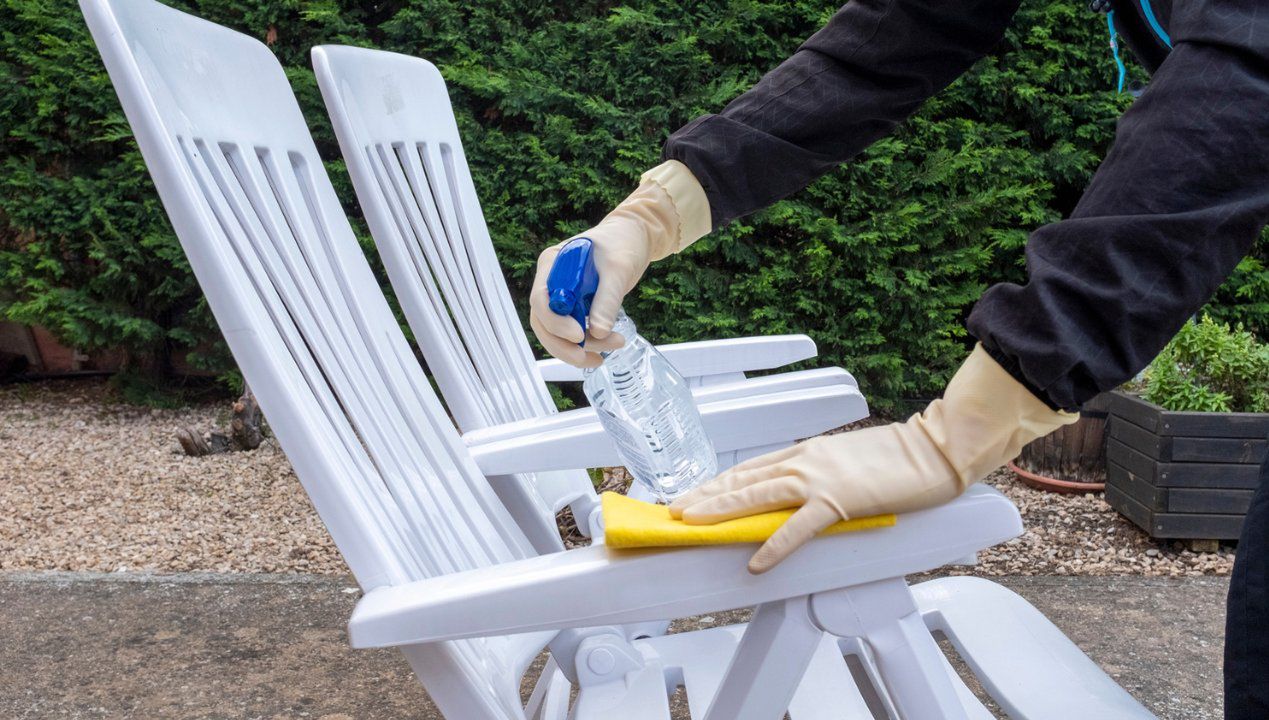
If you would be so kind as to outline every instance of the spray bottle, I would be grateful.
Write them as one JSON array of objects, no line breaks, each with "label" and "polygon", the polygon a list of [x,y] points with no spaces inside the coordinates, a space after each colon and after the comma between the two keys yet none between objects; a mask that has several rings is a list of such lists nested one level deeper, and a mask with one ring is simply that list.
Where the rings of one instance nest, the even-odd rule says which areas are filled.
[{"label": "spray bottle", "polygon": [[[716,475],[717,458],[685,380],[657,349],[637,334],[635,323],[620,309],[612,331],[626,339],[623,347],[601,354],[604,360],[600,367],[584,370],[583,389],[605,430],[613,439],[626,466],[636,480],[652,491],[663,502],[668,502]],[[586,330],[590,308],[599,280],[593,257],[594,247],[590,238],[578,237],[563,245],[548,275],[549,308],[557,314],[571,316]]]}]

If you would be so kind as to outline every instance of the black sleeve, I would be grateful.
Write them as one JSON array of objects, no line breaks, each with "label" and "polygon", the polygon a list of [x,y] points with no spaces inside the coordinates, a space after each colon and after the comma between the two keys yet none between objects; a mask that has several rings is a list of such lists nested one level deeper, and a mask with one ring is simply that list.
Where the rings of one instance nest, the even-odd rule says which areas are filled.
[{"label": "black sleeve", "polygon": [[714,229],[797,191],[887,134],[929,97],[947,86],[999,41],[1020,0],[856,0],[847,4],[793,55],[718,113],[698,118],[669,136],[663,157],[684,162],[702,184],[710,203]]},{"label": "black sleeve", "polygon": [[1269,13],[1254,0],[1227,0],[1175,6],[1170,26],[1174,47],[1147,89],[1120,121],[1114,144],[1070,219],[1037,229],[1027,244],[1028,282],[1024,285],[1002,284],[989,289],[969,316],[969,330],[1006,369],[1054,407],[1074,408],[1097,393],[1117,386],[1145,367],[1188,318],[1202,307],[1249,249],[1269,219]]}]

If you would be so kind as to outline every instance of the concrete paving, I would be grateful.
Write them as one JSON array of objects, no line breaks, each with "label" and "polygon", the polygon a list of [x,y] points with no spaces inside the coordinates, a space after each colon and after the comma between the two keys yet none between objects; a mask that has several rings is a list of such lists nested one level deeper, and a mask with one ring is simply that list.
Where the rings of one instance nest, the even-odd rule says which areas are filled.
[{"label": "concrete paving", "polygon": [[[347,647],[343,626],[358,595],[350,578],[289,576],[211,575],[162,576],[0,573],[0,718],[247,718],[345,720],[352,718],[440,718],[401,656],[395,651],[353,651]],[[1216,720],[1221,717],[1221,656],[1226,580],[1215,578],[1164,579],[1128,577],[1023,577],[1002,580],[1044,612],[1106,670],[1153,711],[1166,720]],[[686,628],[737,620],[733,613],[685,623]]]}]

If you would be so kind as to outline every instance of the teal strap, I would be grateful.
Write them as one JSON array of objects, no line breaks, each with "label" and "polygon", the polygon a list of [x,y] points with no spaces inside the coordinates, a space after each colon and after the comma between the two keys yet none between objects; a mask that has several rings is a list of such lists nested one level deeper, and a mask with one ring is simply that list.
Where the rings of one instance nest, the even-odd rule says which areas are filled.
[{"label": "teal strap", "polygon": [[1173,45],[1169,35],[1163,28],[1154,14],[1150,0],[1141,0],[1141,6],[1145,17],[1157,36],[1171,49]]},{"label": "teal strap", "polygon": [[1117,92],[1123,92],[1126,75],[1126,68],[1120,54],[1117,38],[1117,32],[1114,25],[1114,11],[1107,12],[1107,19],[1112,55],[1117,67],[1118,77]]}]

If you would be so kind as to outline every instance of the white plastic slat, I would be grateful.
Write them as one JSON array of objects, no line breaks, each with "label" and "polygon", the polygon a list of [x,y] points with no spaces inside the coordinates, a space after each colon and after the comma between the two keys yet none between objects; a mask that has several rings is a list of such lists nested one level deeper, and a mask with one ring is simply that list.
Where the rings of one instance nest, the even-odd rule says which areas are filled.
[{"label": "white plastic slat", "polygon": [[1105,718],[1151,720],[1156,717],[1109,677],[1048,619],[1013,591],[981,578],[953,577],[928,581],[912,587],[913,595],[929,628],[942,631],[989,693],[1010,717],[1046,720],[1073,718]]},{"label": "white plastic slat", "polygon": [[[329,385],[284,311],[282,302],[276,298],[276,291],[250,253],[244,253],[246,242],[240,238],[241,227],[231,220],[232,212],[225,206],[224,198],[213,191],[215,184],[205,163],[206,153],[189,141],[178,137],[177,141],[184,153],[189,171],[198,184],[221,230],[235,252],[240,265],[229,269],[234,275],[248,278],[257,292],[308,388],[322,409],[321,415],[311,414],[315,421],[318,417],[334,419],[339,416],[337,405],[330,393]],[[387,526],[395,530],[395,536],[387,539],[403,560],[408,558],[413,571],[410,576],[424,576],[424,560],[414,552],[415,540],[409,521],[390,500],[386,486],[364,485],[356,488]],[[331,422],[325,426],[335,434],[345,451],[350,468],[342,463],[338,470],[349,474],[374,476],[373,464],[343,423]],[[268,392],[257,388],[257,396]]]},{"label": "white plastic slat", "polygon": [[[279,282],[278,276],[268,268],[268,263],[259,256],[261,237],[265,232],[258,216],[246,209],[246,202],[241,196],[235,197],[236,188],[225,179],[229,171],[220,164],[222,149],[196,139],[194,144],[203,163],[204,168],[214,187],[204,187],[206,198],[218,212],[218,216],[232,214],[232,220],[227,216],[221,216],[222,228],[232,228],[235,220],[237,232],[229,235],[240,238],[235,245],[244,264],[243,270],[250,274],[259,290],[267,290],[266,301],[276,309],[272,313],[276,320],[285,319],[280,325],[286,329],[287,324],[302,332],[296,317],[297,308],[287,302],[283,296],[287,291]],[[314,356],[309,375],[314,386],[331,388],[328,367],[317,367],[323,363]],[[294,353],[297,349],[311,351],[315,337],[295,337],[290,344]],[[407,536],[412,546],[419,543],[418,526],[404,516],[409,527]],[[349,447],[362,444],[354,434],[343,431],[345,445]],[[325,404],[332,417],[337,417],[343,411],[328,400]],[[368,456],[369,466],[362,464],[361,470],[376,475],[373,457]],[[428,567],[425,560],[421,567]]]},{"label": "white plastic slat", "polygon": [[[373,146],[362,148],[368,170],[380,191],[375,197],[381,199],[402,241],[381,248],[387,270],[395,285],[413,288],[422,288],[422,292],[403,292],[397,294],[407,318],[417,334],[448,347],[460,347],[462,342],[449,314],[444,311],[445,302],[428,263],[417,244],[405,240],[413,231],[405,206],[395,191],[389,191],[391,184],[386,167]],[[473,398],[473,407],[464,408],[464,413],[475,412],[483,423],[495,423],[494,409],[489,397],[480,390],[479,379],[469,353],[432,353],[428,361],[437,377],[447,384],[459,383],[467,397]],[[380,225],[380,233],[390,232],[386,226]]]},{"label": "white plastic slat", "polygon": [[868,706],[855,683],[848,667],[835,639],[826,635],[818,647],[789,705],[788,712],[791,720],[835,720],[841,718],[858,718],[862,720],[871,716]]},{"label": "white plastic slat", "polygon": [[[513,382],[527,403],[524,410],[528,414],[542,414],[555,411],[542,381],[537,378],[522,326],[515,316],[506,284],[492,249],[492,243],[484,226],[483,215],[475,198],[474,187],[469,176],[458,173],[457,168],[467,169],[466,160],[459,155],[459,163],[454,159],[462,150],[450,142],[436,143],[439,158],[429,155],[427,142],[417,145],[430,175],[436,172],[440,186],[439,190],[452,208],[458,236],[450,239],[458,241],[469,262],[474,281],[488,318],[501,360],[506,363],[508,380]],[[463,200],[463,194],[469,195],[470,203]]]},{"label": "white plastic slat", "polygon": [[[448,304],[455,295],[452,277],[436,254],[436,246],[433,241],[439,221],[430,221],[424,213],[425,206],[414,198],[392,149],[379,146],[367,149],[367,154],[380,181],[379,185],[393,211],[399,215],[398,224],[403,231],[404,248],[413,262],[416,273],[414,278],[427,294],[426,299],[430,306],[426,313],[432,316],[434,325],[446,328],[445,338],[425,337],[428,343],[447,342],[446,354],[461,359],[455,367],[465,388],[479,396],[482,409],[492,422],[498,420],[496,402],[483,391],[486,383],[480,374],[482,348],[467,348],[461,336],[461,329],[450,322],[465,323],[467,308],[460,303],[451,313]],[[408,302],[421,303],[417,290],[411,288],[401,292]],[[425,354],[436,355],[428,352],[431,345],[424,345]]]},{"label": "white plastic slat", "polygon": [[515,393],[509,392],[506,366],[499,357],[499,351],[489,331],[489,319],[469,268],[464,266],[465,252],[455,241],[455,222],[433,182],[428,168],[426,144],[416,144],[409,147],[410,153],[402,143],[396,143],[393,150],[415,203],[415,207],[427,222],[426,233],[415,235],[425,250],[433,275],[443,282],[442,289],[449,311],[458,323],[459,334],[464,338],[464,346],[448,349],[453,352],[467,351],[472,357],[472,366],[480,381],[475,385],[488,395],[493,418],[500,423],[525,411]]},{"label": "white plastic slat", "polygon": [[[280,174],[281,183],[293,192],[299,188],[309,212],[297,215],[302,223],[312,222],[321,252],[310,252],[309,263],[317,279],[316,289],[335,288],[342,291],[338,298],[333,290],[329,290],[336,313],[336,326],[348,333],[360,330],[360,337],[348,338],[349,360],[358,361],[359,373],[351,378],[351,383],[361,387],[363,397],[374,400],[374,404],[363,410],[368,417],[390,419],[378,423],[380,433],[392,443],[394,459],[403,480],[427,496],[415,495],[415,499],[438,532],[445,531],[441,539],[457,546],[448,556],[456,558],[456,568],[505,560],[512,557],[489,540],[498,536],[481,507],[475,514],[471,503],[459,502],[458,496],[468,496],[466,484],[443,478],[462,478],[462,470],[452,449],[444,447],[436,441],[439,428],[427,420],[426,413],[413,400],[413,393],[406,394],[397,390],[408,383],[400,366],[386,361],[393,333],[378,337],[384,328],[373,323],[359,301],[363,294],[349,284],[349,278],[335,269],[343,266],[334,256],[316,209],[305,165],[292,163],[294,174]],[[377,352],[364,352],[375,347],[383,348]]]},{"label": "white plastic slat", "polygon": [[995,715],[985,707],[957,672],[947,657],[944,655],[940,657],[945,671],[956,692],[957,697],[960,702],[968,720],[995,720]]},{"label": "white plastic slat", "polygon": [[[340,320],[333,316],[334,308],[321,301],[319,288],[312,287],[313,279],[298,271],[295,265],[306,261],[286,254],[298,252],[280,237],[285,225],[290,233],[293,220],[284,221],[275,214],[279,209],[263,202],[258,185],[254,188],[254,201],[241,196],[245,189],[229,181],[219,155],[202,146],[204,160],[242,226],[247,227],[246,237],[253,243],[255,254],[273,286],[277,288],[289,316],[301,329],[308,347],[313,350],[322,370],[358,434],[395,497],[411,497],[411,490],[400,486],[387,437],[382,431],[382,424],[373,413],[365,413],[360,392],[365,392],[344,363],[355,362],[348,349],[335,347],[345,339],[340,334]],[[426,541],[431,534],[423,522],[415,521],[413,529],[415,541]],[[244,169],[240,156],[236,175],[255,179],[254,169]],[[429,555],[443,555],[438,544],[439,538],[432,538]],[[447,565],[430,565],[428,574],[440,574]],[[392,480],[397,480],[397,488],[393,488]]]},{"label": "white plastic slat", "polygon": [[[684,688],[692,716],[699,718],[704,717],[716,695],[739,643],[739,633],[732,633],[719,630],[695,633],[697,637],[682,637],[675,659],[681,667]],[[655,639],[648,644],[656,643]]]},{"label": "white plastic slat", "polygon": [[[472,292],[469,276],[457,262],[451,237],[451,221],[443,214],[434,189],[425,177],[426,167],[420,168],[421,158],[417,150],[410,152],[399,142],[389,148],[379,147],[380,156],[389,169],[390,176],[405,186],[397,188],[403,198],[412,198],[414,204],[404,203],[412,212],[411,217],[420,214],[426,224],[424,228],[415,227],[417,239],[425,251],[434,276],[443,281],[442,288],[448,310],[456,319],[460,336],[464,338],[466,351],[473,357],[473,365],[482,386],[493,392],[492,406],[497,417],[502,408],[514,401],[503,392],[495,350],[481,331],[485,324],[484,309]],[[394,168],[390,163],[390,158],[398,162]]]},{"label": "white plastic slat", "polygon": [[[337,76],[321,65],[321,50],[315,52],[319,78],[362,206],[406,318],[458,426],[466,430],[549,416],[557,410],[539,373],[493,248],[444,90],[431,79],[403,78],[390,69],[355,63],[341,66]],[[560,545],[553,533],[539,533],[540,527],[554,528],[554,517],[546,508],[559,507],[566,500],[580,517],[588,514],[576,498],[594,502],[593,488],[587,475],[574,466],[565,483],[554,477],[545,483],[528,474],[493,483],[504,503],[522,519],[541,513],[524,526],[539,552],[557,551]],[[534,494],[518,491],[512,483],[533,484],[545,503],[524,502]],[[376,52],[377,56],[402,61],[402,56]],[[437,112],[417,112],[425,106]]]},{"label": "white plastic slat", "polygon": [[[369,390],[354,380],[362,368],[348,368],[359,359],[351,353],[342,330],[341,318],[335,317],[336,309],[315,285],[316,280],[297,265],[311,263],[294,244],[296,214],[281,209],[278,188],[270,181],[259,178],[254,167],[246,167],[241,155],[235,147],[232,154],[221,146],[241,186],[231,185],[221,170],[218,157],[210,162],[210,169],[230,201],[240,222],[256,231],[248,233],[259,261],[285,304],[285,310],[305,335],[305,342],[314,353],[324,375],[338,395],[344,412],[361,407],[365,400],[357,395]],[[366,445],[379,472],[396,468],[383,464],[394,452],[387,446],[392,437],[383,433],[383,425],[374,414],[362,412],[348,414],[359,440]],[[267,183],[276,204],[263,199],[260,182]],[[255,215],[250,215],[244,207],[248,202]],[[373,424],[370,428],[358,425],[367,421]],[[283,227],[288,228],[286,239],[282,237]],[[248,194],[245,204],[239,192]],[[281,219],[277,214],[280,210],[286,217]],[[252,182],[243,183],[244,176]]]},{"label": "white plastic slat", "polygon": [[430,169],[428,146],[425,142],[404,143],[396,142],[393,146],[415,200],[429,221],[429,239],[434,261],[441,266],[439,272],[450,279],[447,289],[450,311],[462,321],[458,332],[471,339],[467,349],[477,357],[476,369],[505,406],[515,407],[515,399],[506,393],[505,368],[490,332],[489,317],[474,284],[471,269],[467,262],[467,252],[458,236],[457,222],[443,189],[438,186],[435,171]]},{"label": "white plastic slat", "polygon": [[[236,183],[231,181],[221,155],[202,145],[202,155],[218,185],[243,227],[263,270],[282,298],[286,311],[304,334],[304,339],[339,398],[341,406],[397,500],[408,498],[414,506],[420,505],[415,489],[404,483],[400,473],[401,461],[387,425],[390,420],[381,404],[376,408],[382,412],[367,411],[365,394],[375,393],[374,389],[356,379],[364,370],[355,366],[359,361],[342,335],[349,319],[336,317],[336,307],[324,296],[311,274],[317,258],[303,257],[293,241],[298,218],[293,211],[285,220],[278,214],[282,209],[264,201],[259,183],[269,183],[258,176],[254,165],[248,165],[237,155]],[[413,528],[415,540],[428,544],[429,574],[447,573],[464,564],[450,556],[444,539],[436,536],[432,517],[418,518],[416,512]],[[250,197],[244,197],[243,177],[252,179]]]},{"label": "white plastic slat", "polygon": [[[456,179],[452,171],[452,146],[450,142],[443,141],[435,143],[422,142],[417,145],[429,183],[445,211],[446,227],[453,229],[448,238],[455,244],[454,253],[477,293],[477,298],[486,309],[485,318],[488,326],[475,329],[491,337],[490,341],[498,348],[498,359],[502,364],[500,378],[502,382],[518,387],[525,398],[541,397],[539,383],[527,383],[532,369],[510,365],[517,359],[517,354],[510,352],[499,336],[500,324],[493,320],[501,314],[489,311],[498,298],[490,291],[487,274],[477,272],[472,261],[474,253],[466,229],[468,218],[461,204],[457,202],[457,188],[453,185]],[[515,419],[535,414],[530,406],[517,404]],[[516,340],[524,344],[522,329]],[[479,216],[478,206],[475,214]]]},{"label": "white plastic slat", "polygon": [[496,328],[507,356],[513,359],[517,379],[526,387],[526,393],[536,399],[540,414],[555,411],[555,405],[545,385],[538,376],[535,359],[525,339],[524,328],[513,302],[492,242],[475,190],[475,185],[461,143],[441,142],[441,155],[468,250],[479,270],[478,280],[482,283],[482,291],[494,313]]},{"label": "white plastic slat", "polygon": [[[319,69],[319,82],[335,116],[336,128],[364,209],[399,298],[428,361],[460,427],[466,430],[549,414],[555,407],[539,375],[492,246],[442,84],[431,79],[403,78],[388,69],[354,64],[342,65],[339,78]],[[378,52],[388,62],[420,62]],[[419,113],[422,106],[435,107],[435,113]]]}]

